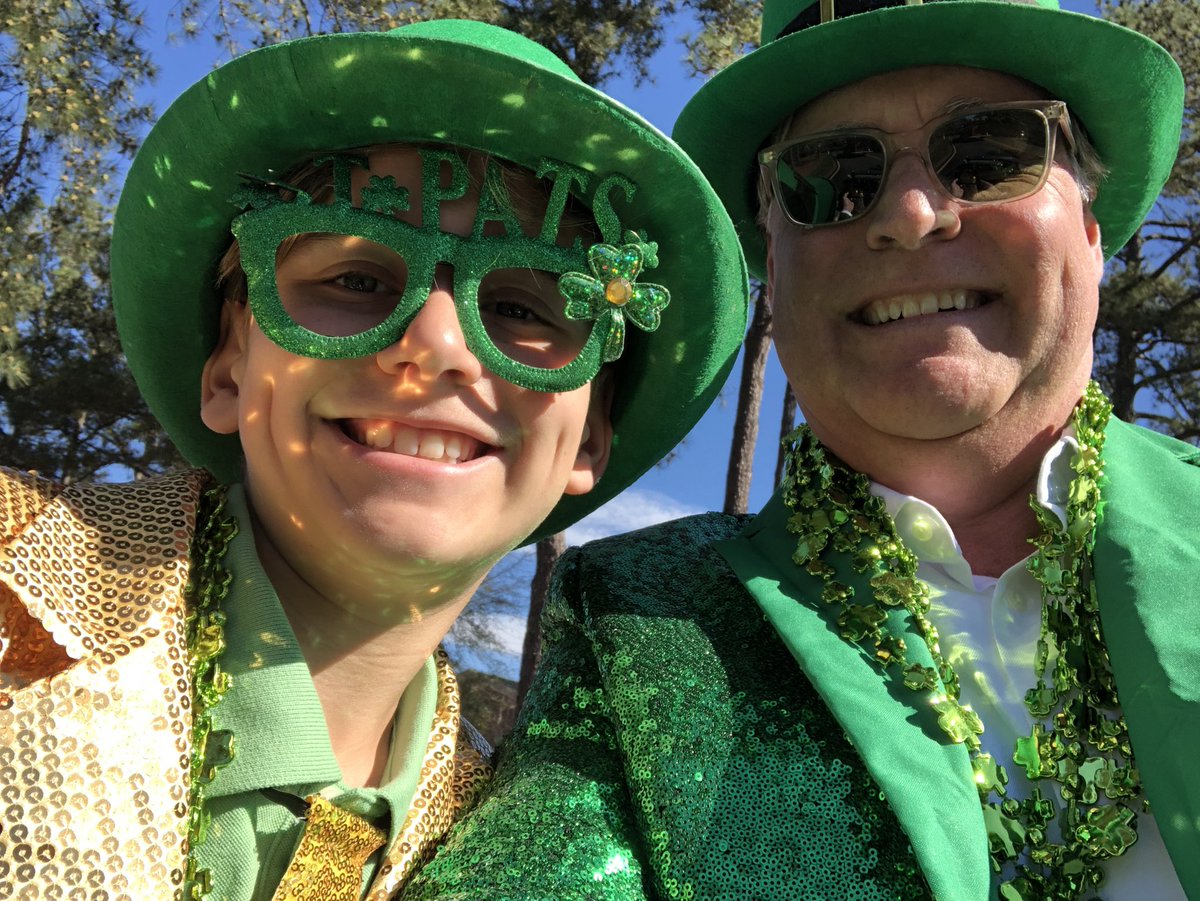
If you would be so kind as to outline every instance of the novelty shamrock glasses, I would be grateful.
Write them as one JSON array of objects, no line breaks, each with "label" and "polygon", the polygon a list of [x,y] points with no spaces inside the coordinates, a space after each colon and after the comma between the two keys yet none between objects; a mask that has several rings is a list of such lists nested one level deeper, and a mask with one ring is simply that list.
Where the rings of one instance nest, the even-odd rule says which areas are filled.
[{"label": "novelty shamrock glasses", "polygon": [[[543,159],[536,176],[551,182],[539,236],[527,236],[503,189],[497,161],[489,159],[470,235],[441,231],[439,205],[467,195],[468,165],[456,152],[421,148],[421,225],[395,218],[410,209],[409,191],[390,176],[370,176],[359,192],[360,206],[352,203],[352,167],[366,168],[366,160],[342,156],[316,161],[333,163],[333,197],[329,203],[314,202],[308,193],[290,185],[250,178],[233,200],[246,210],[231,225],[240,247],[252,311],[261,330],[279,346],[298,355],[322,359],[341,359],[374,354],[400,339],[436,284],[451,291],[466,345],[484,366],[509,382],[529,389],[552,392],[573,390],[593,379],[602,364],[616,359],[623,349],[625,317],[646,331],[654,330],[670,297],[665,287],[636,283],[640,272],[657,264],[657,246],[628,231],[621,246],[601,242],[585,250],[580,236],[564,247],[556,241],[569,190],[585,193],[592,176],[566,164]],[[636,188],[618,175],[599,181],[589,198],[592,213],[604,239],[615,243],[622,230],[609,198],[615,190],[631,199]],[[443,186],[442,171],[450,169],[449,186]]]}]

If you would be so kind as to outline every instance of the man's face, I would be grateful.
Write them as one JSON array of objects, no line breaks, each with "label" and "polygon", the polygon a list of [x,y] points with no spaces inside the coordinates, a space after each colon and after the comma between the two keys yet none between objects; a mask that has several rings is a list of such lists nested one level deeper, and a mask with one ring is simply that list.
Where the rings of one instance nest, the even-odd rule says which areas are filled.
[{"label": "man's face", "polygon": [[[588,492],[606,463],[610,435],[606,403],[591,404],[592,386],[554,395],[516,387],[486,370],[466,347],[454,308],[453,269],[441,266],[424,305],[400,340],[376,354],[354,359],[321,360],[289,354],[264,335],[246,305],[226,305],[226,331],[206,370],[204,419],[215,431],[239,433],[246,463],[246,485],[261,531],[293,570],[333,601],[377,596],[381,602],[403,590],[404,581],[435,588],[428,605],[480,578],[488,566],[531,533],[563,495]],[[369,298],[403,276],[403,264],[382,247],[350,239],[298,242],[277,260],[277,281],[317,286],[321,292],[354,291]],[[370,168],[354,175],[364,185],[369,176],[394,175],[399,186],[420,186],[420,157],[410,148],[386,148],[370,154]],[[441,230],[470,234],[479,197],[473,188],[462,198],[440,204]],[[421,612],[377,607],[366,614],[382,621],[405,620]],[[422,208],[418,194],[405,217],[417,222]]]},{"label": "man's face", "polygon": [[[1103,260],[1098,225],[1083,202],[1060,142],[1057,159],[1044,186],[1032,196],[1001,204],[966,206],[942,194],[916,153],[902,150],[895,158],[875,208],[857,221],[808,230],[794,226],[773,203],[768,220],[768,280],[776,348],[803,412],[816,434],[849,462],[860,461],[885,439],[946,439],[990,423],[1034,433],[1062,425],[1087,381]],[[792,136],[846,127],[870,127],[897,134],[896,146],[909,146],[924,123],[966,104],[1042,99],[1036,88],[1019,79],[991,71],[948,66],[915,68],[869,78],[820,97],[798,112]],[[951,309],[878,322],[880,310],[930,308],[930,296]]]}]

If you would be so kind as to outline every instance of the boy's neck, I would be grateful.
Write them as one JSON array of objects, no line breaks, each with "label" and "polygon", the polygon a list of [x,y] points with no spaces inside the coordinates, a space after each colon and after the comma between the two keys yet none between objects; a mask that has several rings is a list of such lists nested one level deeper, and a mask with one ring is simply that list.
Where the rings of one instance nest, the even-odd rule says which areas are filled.
[{"label": "boy's neck", "polygon": [[[259,559],[279,598],[307,664],[325,715],[333,750],[347,786],[379,786],[387,764],[393,720],[402,695],[445,636],[487,572],[481,572],[469,589],[443,599],[439,605],[403,622],[382,624],[354,614],[345,598],[334,604],[307,582],[283,558],[256,521],[255,536]],[[403,592],[397,592],[393,605],[407,609],[421,609],[420,605],[406,605]]]}]

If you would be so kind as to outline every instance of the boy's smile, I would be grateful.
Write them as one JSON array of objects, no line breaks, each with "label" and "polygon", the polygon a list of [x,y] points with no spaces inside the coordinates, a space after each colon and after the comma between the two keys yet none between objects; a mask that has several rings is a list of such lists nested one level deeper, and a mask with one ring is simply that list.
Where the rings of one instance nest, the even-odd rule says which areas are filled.
[{"label": "boy's smile", "polygon": [[407,424],[380,420],[343,420],[340,424],[347,437],[368,449],[452,464],[468,462],[495,449],[490,445],[460,431],[411,426]]},{"label": "boy's smile", "polygon": [[[217,431],[239,431],[246,463],[246,486],[262,532],[295,573],[329,599],[381,623],[420,617],[405,587],[437,588],[428,607],[474,587],[491,564],[530,534],[564,495],[590,490],[607,459],[610,429],[605,404],[591,405],[592,387],[554,394],[515,387],[483,367],[466,346],[454,304],[452,268],[442,266],[423,305],[399,340],[375,354],[351,359],[321,360],[293,355],[266,337],[245,305],[226,305],[224,336],[206,371],[205,421]],[[420,186],[420,160],[414,150],[390,147],[370,153],[371,168],[360,176],[393,175],[398,184]],[[441,229],[469,235],[479,194],[471,189],[465,197],[441,203]],[[289,260],[282,255],[277,267],[283,279]],[[403,610],[389,605],[399,597],[409,598]]]}]

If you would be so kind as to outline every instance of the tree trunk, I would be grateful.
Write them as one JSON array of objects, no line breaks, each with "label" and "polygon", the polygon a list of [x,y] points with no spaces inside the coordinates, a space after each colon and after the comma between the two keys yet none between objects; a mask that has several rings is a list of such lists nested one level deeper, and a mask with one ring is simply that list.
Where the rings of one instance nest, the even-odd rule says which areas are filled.
[{"label": "tree trunk", "polygon": [[782,481],[786,459],[786,451],[784,445],[784,439],[794,430],[797,410],[797,401],[791,387],[790,382],[786,382],[780,431],[780,439],[774,485],[778,486]]},{"label": "tree trunk", "polygon": [[765,286],[759,283],[754,293],[754,314],[745,340],[742,373],[728,471],[724,513],[741,514],[747,513],[754,454],[763,389],[764,372],[769,349],[771,316],[769,307],[765,301]]},{"label": "tree trunk", "polygon": [[539,541],[536,546],[536,565],[530,592],[530,606],[524,640],[517,694],[516,707],[520,709],[531,684],[533,676],[541,656],[541,643],[540,620],[550,582],[550,576],[554,565],[566,548],[565,534],[560,532]]}]

